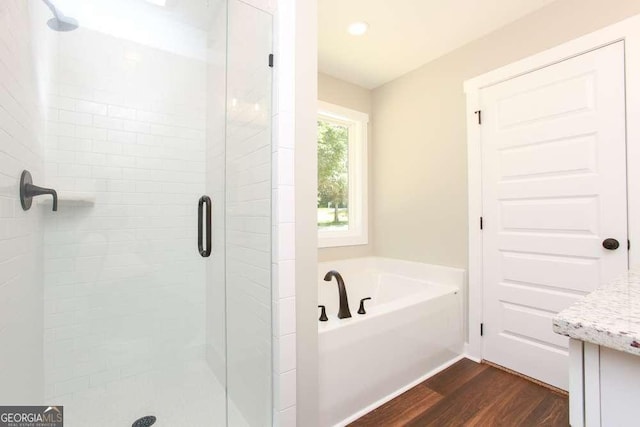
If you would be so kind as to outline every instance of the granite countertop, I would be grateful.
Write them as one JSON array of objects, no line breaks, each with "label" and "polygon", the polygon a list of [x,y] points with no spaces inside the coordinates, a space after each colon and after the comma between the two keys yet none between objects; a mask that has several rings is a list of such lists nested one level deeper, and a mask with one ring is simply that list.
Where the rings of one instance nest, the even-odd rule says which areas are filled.
[{"label": "granite countertop", "polygon": [[553,320],[553,329],[556,333],[573,338],[633,354],[640,355],[640,267],[631,269],[628,273],[607,285],[597,289],[555,316]]}]

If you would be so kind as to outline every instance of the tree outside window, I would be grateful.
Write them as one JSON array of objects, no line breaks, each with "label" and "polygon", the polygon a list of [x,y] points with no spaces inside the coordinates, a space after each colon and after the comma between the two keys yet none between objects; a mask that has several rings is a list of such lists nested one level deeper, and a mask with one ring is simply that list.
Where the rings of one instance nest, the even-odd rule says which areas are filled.
[{"label": "tree outside window", "polygon": [[348,162],[349,156],[349,128],[343,125],[324,120],[318,120],[318,225],[321,229],[334,230],[347,230],[349,225],[349,166]]},{"label": "tree outside window", "polygon": [[367,133],[368,115],[363,113],[340,106],[319,101],[317,125],[318,177],[317,214],[318,234],[318,245],[323,248],[330,247],[360,245],[368,243],[367,191]]}]

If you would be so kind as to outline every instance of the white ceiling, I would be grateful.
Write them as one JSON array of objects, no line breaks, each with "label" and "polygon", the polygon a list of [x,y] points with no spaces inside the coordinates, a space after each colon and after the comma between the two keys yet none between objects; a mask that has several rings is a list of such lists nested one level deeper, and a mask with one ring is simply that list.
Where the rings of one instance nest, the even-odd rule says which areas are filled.
[{"label": "white ceiling", "polygon": [[[319,71],[370,89],[377,87],[518,19],[554,1],[549,0],[319,0]],[[369,25],[369,31],[363,36],[357,37],[346,33],[347,26],[354,21],[366,21]]]}]

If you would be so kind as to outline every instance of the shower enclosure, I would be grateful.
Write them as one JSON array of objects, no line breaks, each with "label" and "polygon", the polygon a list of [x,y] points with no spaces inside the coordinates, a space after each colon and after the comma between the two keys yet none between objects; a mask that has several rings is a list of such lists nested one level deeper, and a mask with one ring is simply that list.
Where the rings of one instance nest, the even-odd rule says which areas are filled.
[{"label": "shower enclosure", "polygon": [[[65,426],[118,426],[141,425],[188,426],[260,426],[272,424],[271,201],[272,15],[240,0],[1,0],[0,5],[0,405],[64,405]],[[52,210],[52,196],[35,196],[28,211],[20,203],[19,181],[24,170],[31,172],[33,184],[57,191],[57,211]]]}]

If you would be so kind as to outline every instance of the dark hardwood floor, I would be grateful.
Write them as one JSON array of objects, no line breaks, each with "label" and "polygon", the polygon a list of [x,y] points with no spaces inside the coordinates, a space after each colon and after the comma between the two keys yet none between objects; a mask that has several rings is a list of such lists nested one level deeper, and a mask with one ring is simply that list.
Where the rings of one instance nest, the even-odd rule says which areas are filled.
[{"label": "dark hardwood floor", "polygon": [[567,397],[525,379],[484,364],[478,364],[468,359],[464,359],[359,419],[350,425],[355,427],[422,426],[568,426],[568,401]]}]

